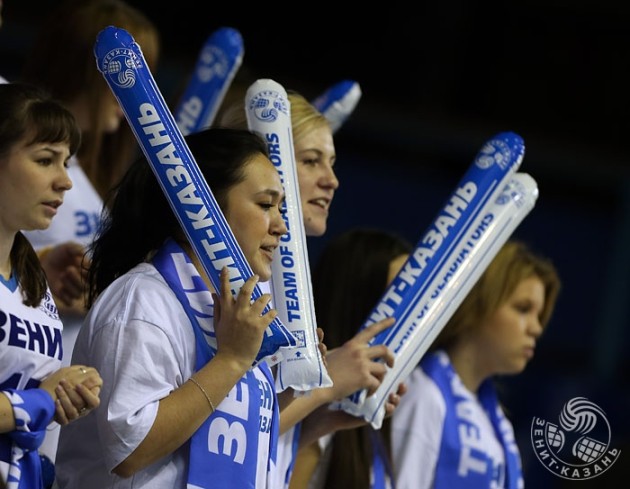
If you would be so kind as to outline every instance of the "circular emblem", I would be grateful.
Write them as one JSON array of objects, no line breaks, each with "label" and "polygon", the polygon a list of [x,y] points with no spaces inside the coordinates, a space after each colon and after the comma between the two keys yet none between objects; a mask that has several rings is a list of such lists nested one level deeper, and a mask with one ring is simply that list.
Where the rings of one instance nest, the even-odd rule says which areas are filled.
[{"label": "circular emblem", "polygon": [[511,152],[510,147],[503,141],[499,139],[495,139],[488,142],[483,146],[476,157],[475,164],[482,169],[486,169],[495,164],[499,165],[501,168],[505,168],[510,160]]},{"label": "circular emblem", "polygon": [[109,52],[102,60],[102,73],[114,84],[122,88],[130,88],[135,85],[136,77],[136,71],[141,65],[141,61],[134,51],[128,48],[116,48]]},{"label": "circular emblem", "polygon": [[287,100],[278,92],[274,90],[263,90],[252,97],[249,102],[249,109],[254,115],[258,119],[264,122],[273,122],[277,120],[281,113],[289,116],[288,105]]},{"label": "circular emblem", "polygon": [[603,410],[596,404],[583,397],[577,397],[568,401],[564,406],[559,416],[557,424],[535,417],[532,422],[531,433],[532,446],[538,459],[549,471],[562,478],[573,480],[589,479],[597,476],[609,469],[618,458],[620,450],[611,447],[611,433],[610,426]]},{"label": "circular emblem", "polygon": [[210,81],[215,77],[222,79],[226,78],[229,68],[229,62],[224,51],[216,46],[206,46],[200,55],[200,62],[197,71],[197,76],[202,83],[206,83]]}]

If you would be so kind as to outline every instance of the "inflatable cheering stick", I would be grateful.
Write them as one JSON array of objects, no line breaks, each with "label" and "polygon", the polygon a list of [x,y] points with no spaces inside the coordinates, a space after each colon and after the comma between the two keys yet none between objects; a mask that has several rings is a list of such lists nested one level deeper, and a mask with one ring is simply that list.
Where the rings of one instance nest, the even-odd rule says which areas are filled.
[{"label": "inflatable cheering stick", "polygon": [[[457,255],[460,243],[464,241],[483,214],[485,206],[494,202],[521,163],[524,155],[524,143],[518,135],[507,132],[499,134],[485,143],[445,204],[416,246],[412,253],[368,317],[362,328],[388,317],[396,317],[396,323],[372,339],[371,344],[386,344],[395,354],[395,366],[388,374],[403,367],[402,352],[422,330],[419,326],[420,319],[427,315],[426,307],[433,291],[431,287],[435,280],[439,280]],[[342,401],[343,409],[355,415],[363,415],[366,391],[362,390]],[[448,287],[454,286],[449,280]]]},{"label": "inflatable cheering stick", "polygon": [[[188,239],[216,290],[220,290],[220,269],[228,267],[232,292],[236,294],[245,282],[253,273],[226,220],[183,137],[158,88],[143,57],[140,47],[129,33],[123,29],[110,26],[99,32],[94,48],[98,68],[116,97],[147,159]],[[280,321],[277,316],[267,329],[256,363],[265,359],[273,365],[280,360],[280,347],[296,346],[296,339]],[[252,296],[255,300],[263,294],[257,284]]]},{"label": "inflatable cheering stick", "polygon": [[318,347],[317,329],[313,299],[306,236],[304,227],[292,134],[290,106],[286,91],[281,85],[270,79],[261,79],[250,85],[245,98],[245,109],[249,129],[261,136],[268,145],[270,159],[279,172],[285,193],[286,210],[284,217],[288,232],[282,237],[272,264],[271,288],[274,304],[282,321],[298,340],[298,346],[285,352],[278,367],[277,384],[279,391],[290,387],[297,391],[306,391],[319,387],[327,387],[332,385]]},{"label": "inflatable cheering stick", "polygon": [[312,102],[313,106],[321,112],[328,120],[334,133],[341,127],[354,110],[360,99],[362,94],[359,84],[351,80],[344,80],[331,87],[318,97]]},{"label": "inflatable cheering stick", "polygon": [[181,133],[185,135],[199,131],[211,125],[228,89],[242,62],[244,50],[241,34],[235,28],[223,27],[214,32],[206,41],[199,54],[197,62],[187,87],[174,114]]},{"label": "inflatable cheering stick", "polygon": [[395,354],[395,366],[387,374],[374,395],[362,399],[362,404],[358,407],[350,403],[345,406],[356,414],[362,416],[374,426],[380,426],[385,414],[385,403],[388,395],[396,390],[398,384],[407,378],[492,260],[516,228],[533,208],[538,195],[538,189],[536,183],[531,176],[521,173],[515,173],[494,202],[486,204],[482,211],[431,282],[422,297],[414,304],[411,318],[407,323],[407,327],[400,330],[397,337],[391,339],[389,346]]}]

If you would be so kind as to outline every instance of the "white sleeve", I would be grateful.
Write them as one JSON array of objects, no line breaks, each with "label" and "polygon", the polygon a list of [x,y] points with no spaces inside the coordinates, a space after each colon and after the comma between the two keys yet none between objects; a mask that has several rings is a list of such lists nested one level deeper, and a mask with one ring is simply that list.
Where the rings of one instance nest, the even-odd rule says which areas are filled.
[{"label": "white sleeve", "polygon": [[428,377],[420,367],[416,367],[406,381],[408,391],[402,398],[392,417],[392,451],[394,470],[397,489],[431,489],[440,448],[446,408],[442,395],[435,383]]},{"label": "white sleeve", "polygon": [[111,302],[122,301],[127,305],[122,311],[114,307],[105,313],[114,319],[98,325],[94,334],[90,347],[91,360],[97,365],[104,381],[101,397],[101,408],[96,411],[99,436],[103,445],[106,464],[110,470],[128,457],[147,435],[153,425],[159,406],[159,401],[179,386],[191,375],[194,365],[194,333],[181,305],[173,296],[164,293],[165,286],[161,284],[157,286],[149,280],[141,280],[128,290],[126,297],[118,297],[114,294],[107,297]]}]

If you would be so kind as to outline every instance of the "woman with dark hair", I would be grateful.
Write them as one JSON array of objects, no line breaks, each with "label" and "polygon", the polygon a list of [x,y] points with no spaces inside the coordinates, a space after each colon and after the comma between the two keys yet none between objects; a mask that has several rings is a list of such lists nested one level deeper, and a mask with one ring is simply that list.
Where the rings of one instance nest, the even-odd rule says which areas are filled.
[{"label": "woman with dark hair", "polygon": [[57,457],[59,488],[211,487],[240,487],[267,488],[275,460],[279,417],[272,373],[265,361],[253,366],[267,328],[276,315],[275,309],[262,313],[272,297],[265,293],[252,303],[251,296],[256,282],[270,280],[273,255],[287,229],[282,216],[284,193],[278,172],[267,156],[267,146],[258,136],[246,130],[210,129],[186,136],[187,143],[254,274],[236,294],[232,295],[227,267],[221,273],[221,290],[214,289],[148,163],[143,157],[133,164],[113,194],[104,223],[92,247],[92,265],[88,273],[90,310],[76,342],[72,361],[83,359],[100,368],[106,381],[101,398],[104,405],[96,417],[62,429]]},{"label": "woman with dark hair", "polygon": [[66,193],[73,186],[67,171],[68,158],[77,151],[80,143],[80,133],[72,114],[46,93],[34,87],[20,83],[0,84],[0,349],[2,361],[0,369],[0,473],[15,487],[44,488],[41,464],[38,452],[48,425],[54,420],[63,425],[99,406],[99,393],[102,381],[96,370],[83,364],[61,368],[63,327],[46,279],[46,275],[32,246],[24,236],[22,230],[47,229],[62,204]]},{"label": "woman with dark hair", "polygon": [[[326,346],[333,350],[343,345],[355,336],[358,328],[366,319],[404,263],[413,249],[411,243],[397,234],[372,228],[356,228],[345,232],[330,240],[322,252],[312,272],[314,302],[318,323],[323,330]],[[290,485],[291,489],[304,488],[384,489],[394,487],[389,438],[391,417],[386,417],[380,430],[375,429],[358,419],[354,428],[344,429],[323,436],[311,443],[303,442],[299,449]],[[323,428],[336,425],[335,418],[346,415],[338,411],[329,410],[325,404],[303,422],[303,433],[331,431]]]}]

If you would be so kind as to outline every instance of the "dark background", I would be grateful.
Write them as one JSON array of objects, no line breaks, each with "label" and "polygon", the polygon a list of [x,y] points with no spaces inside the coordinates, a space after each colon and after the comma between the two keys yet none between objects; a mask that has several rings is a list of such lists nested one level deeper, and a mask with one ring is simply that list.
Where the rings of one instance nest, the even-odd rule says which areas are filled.
[{"label": "dark background", "polygon": [[[357,108],[335,137],[341,186],[336,195],[326,237],[309,240],[309,253],[314,261],[327,240],[353,225],[372,225],[396,231],[417,243],[486,140],[501,131],[514,131],[523,137],[527,151],[520,171],[533,175],[541,190],[536,206],[514,234],[554,260],[564,282],[554,317],[529,367],[519,376],[501,379],[505,404],[513,420],[524,461],[527,487],[619,487],[630,480],[628,467],[630,394],[628,372],[630,278],[630,153],[627,148],[630,125],[630,5],[624,2],[488,1],[383,2],[375,6],[345,7],[320,3],[294,4],[289,8],[260,3],[247,6],[242,2],[209,3],[179,0],[158,8],[158,2],[130,0],[156,22],[162,35],[162,55],[155,76],[165,98],[173,104],[185,86],[203,42],[216,29],[226,25],[240,30],[245,42],[245,58],[236,81],[270,77],[289,89],[296,89],[311,99],[342,78],[359,81],[363,95]],[[585,397],[604,409],[612,431],[611,447],[623,450],[619,460],[609,471],[590,481],[565,481],[549,473],[535,457],[530,440],[530,426],[534,416],[555,422],[564,404],[574,397]],[[3,75],[10,79],[16,75],[36,31],[55,2],[16,0],[5,2],[0,42]]]}]

